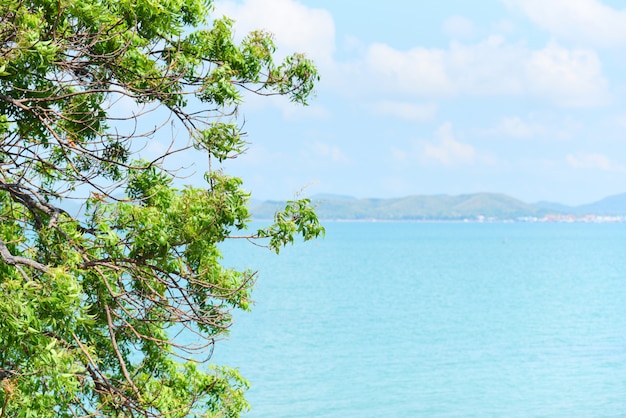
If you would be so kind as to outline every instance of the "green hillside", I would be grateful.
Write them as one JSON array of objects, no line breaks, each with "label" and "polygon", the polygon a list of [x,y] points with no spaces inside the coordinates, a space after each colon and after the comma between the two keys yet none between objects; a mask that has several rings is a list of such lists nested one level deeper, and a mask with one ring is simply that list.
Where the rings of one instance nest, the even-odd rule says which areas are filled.
[{"label": "green hillside", "polygon": [[[455,196],[444,195],[422,196],[413,196],[391,199],[350,199],[343,197],[324,196],[313,200],[317,208],[317,214],[321,219],[352,220],[450,220],[476,219],[482,217],[503,220],[529,216],[544,216],[546,211],[503,194],[487,193],[478,193]],[[266,201],[252,207],[254,219],[270,219],[281,206],[282,202],[272,201]]]}]

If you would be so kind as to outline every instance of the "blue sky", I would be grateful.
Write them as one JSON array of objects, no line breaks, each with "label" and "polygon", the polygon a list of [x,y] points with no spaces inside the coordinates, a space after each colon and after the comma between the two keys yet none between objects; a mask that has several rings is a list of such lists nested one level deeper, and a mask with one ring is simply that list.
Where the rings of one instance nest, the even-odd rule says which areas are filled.
[{"label": "blue sky", "polygon": [[620,1],[578,0],[483,0],[469,3],[456,0],[367,2],[352,0],[233,0],[216,2],[216,13],[235,18],[238,37],[255,28],[274,32],[280,53],[303,52],[317,62],[322,78],[310,107],[297,107],[280,98],[249,98],[240,110],[251,145],[247,154],[226,164],[226,172],[243,178],[245,187],[258,199],[287,199],[304,189],[304,194],[331,193],[365,197],[396,197],[419,194],[457,194],[479,192],[502,192],[529,202],[547,200],[570,204],[589,203],[611,194],[626,193],[626,8]]}]

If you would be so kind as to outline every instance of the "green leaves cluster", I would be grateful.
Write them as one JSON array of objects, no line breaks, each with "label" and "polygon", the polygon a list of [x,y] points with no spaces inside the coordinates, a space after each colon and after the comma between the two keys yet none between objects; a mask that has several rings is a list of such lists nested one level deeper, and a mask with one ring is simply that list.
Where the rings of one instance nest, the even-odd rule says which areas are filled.
[{"label": "green leaves cluster", "polygon": [[[312,62],[297,53],[279,64],[273,61],[275,47],[270,33],[254,31],[238,44],[233,41],[231,19],[212,19],[210,0],[7,0],[0,3],[0,295],[0,417],[58,417],[95,416],[138,417],[237,416],[249,407],[243,396],[248,384],[234,369],[203,364],[216,338],[226,333],[231,323],[231,309],[249,309],[256,273],[223,268],[218,244],[236,235],[259,241],[275,252],[301,235],[306,241],[324,233],[308,200],[293,200],[276,216],[274,224],[255,232],[245,232],[249,220],[248,197],[240,180],[215,169],[206,173],[204,187],[175,187],[175,175],[156,163],[192,146],[216,164],[245,152],[246,145],[235,117],[245,91],[265,95],[280,94],[305,105],[319,76]],[[164,138],[173,145],[155,161],[144,161],[135,156],[142,140],[163,140],[164,130],[122,130],[118,116],[111,116],[122,101],[164,110],[189,134],[187,139]],[[197,335],[205,344],[199,348],[179,339],[179,335]],[[143,109],[127,114],[132,126],[139,126]],[[81,210],[71,214],[67,202],[80,202]]]}]

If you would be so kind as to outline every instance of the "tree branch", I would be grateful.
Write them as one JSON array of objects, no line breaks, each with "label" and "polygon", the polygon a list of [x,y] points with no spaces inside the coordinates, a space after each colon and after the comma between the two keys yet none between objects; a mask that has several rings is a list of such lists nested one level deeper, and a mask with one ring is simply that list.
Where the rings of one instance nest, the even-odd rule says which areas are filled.
[{"label": "tree branch", "polygon": [[108,305],[104,305],[105,309],[109,332],[114,350],[117,357],[123,374],[132,389],[137,397],[137,400],[141,400],[141,395],[138,389],[134,383],[127,370],[125,361],[122,356],[121,352],[119,350],[117,343],[113,324],[109,307]]},{"label": "tree branch", "polygon": [[[9,250],[4,241],[0,239],[0,256],[5,264],[19,268],[21,266],[30,267],[45,273],[49,271],[48,267],[34,260],[25,257],[12,255]],[[24,275],[23,271],[20,272]]]}]

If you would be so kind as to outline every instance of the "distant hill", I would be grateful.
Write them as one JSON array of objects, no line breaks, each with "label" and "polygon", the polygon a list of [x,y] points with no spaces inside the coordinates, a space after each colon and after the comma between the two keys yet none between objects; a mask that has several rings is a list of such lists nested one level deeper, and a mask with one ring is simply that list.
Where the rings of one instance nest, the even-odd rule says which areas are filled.
[{"label": "distant hill", "polygon": [[[543,216],[549,212],[503,194],[487,193],[472,194],[453,196],[448,195],[414,196],[390,199],[358,199],[346,197],[318,196],[311,200],[317,208],[317,213],[320,219],[352,220],[453,220],[474,219],[481,215],[486,218],[505,219],[513,219],[526,216]],[[266,201],[252,208],[253,216],[258,219],[265,219],[272,218],[276,210],[280,209],[282,202],[274,201]]]},{"label": "distant hill", "polygon": [[[452,196],[448,195],[426,195],[387,199],[357,199],[353,197],[340,195],[317,195],[311,198],[320,219],[333,220],[458,220],[483,218],[501,220],[511,220],[527,217],[542,217],[548,215],[574,215],[581,216],[591,214],[597,215],[626,216],[626,193],[608,197],[593,203],[577,206],[569,206],[551,202],[541,202],[529,204],[503,194],[489,193],[476,193]],[[276,201],[254,202],[252,209],[253,217],[257,219],[271,219],[276,211],[284,207],[284,202]]]},{"label": "distant hill", "polygon": [[540,209],[550,211],[581,216],[590,214],[604,216],[626,216],[626,193],[609,196],[593,203],[576,206],[569,206],[551,202],[539,202],[534,205]]},{"label": "distant hill", "polygon": [[594,203],[579,206],[575,208],[582,214],[611,215],[615,216],[626,215],[626,193],[610,196]]},{"label": "distant hill", "polygon": [[575,214],[579,214],[576,208],[572,206],[565,205],[560,203],[553,202],[541,201],[532,205],[543,211],[552,213]]}]

